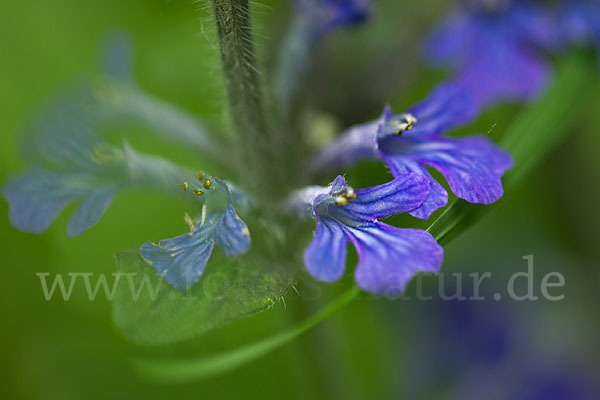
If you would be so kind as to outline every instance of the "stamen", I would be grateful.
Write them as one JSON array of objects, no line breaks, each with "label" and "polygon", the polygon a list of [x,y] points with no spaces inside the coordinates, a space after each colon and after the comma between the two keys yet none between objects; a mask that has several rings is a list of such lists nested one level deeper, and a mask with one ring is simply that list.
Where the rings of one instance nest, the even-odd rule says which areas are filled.
[{"label": "stamen", "polygon": [[347,186],[345,191],[343,195],[342,193],[342,196],[347,198],[348,199],[353,199],[357,196],[356,195],[353,188],[348,186]]},{"label": "stamen", "polygon": [[207,188],[207,190],[211,188],[211,182],[208,178],[204,183],[204,185],[203,185],[206,190]]},{"label": "stamen", "polygon": [[182,191],[186,191],[188,187],[188,183],[186,182],[182,182],[180,186]]},{"label": "stamen", "polygon": [[195,175],[198,181],[200,181],[204,180],[204,173],[201,171],[197,171]]},{"label": "stamen", "polygon": [[339,192],[334,194],[334,198],[335,204],[339,206],[343,206],[347,205],[349,201],[355,199],[356,197],[356,193],[355,193],[353,188],[349,186],[348,186],[344,188],[342,192]]},{"label": "stamen", "polygon": [[342,196],[338,197],[336,197],[335,200],[336,205],[340,206],[344,206],[348,204],[348,200],[346,197]]},{"label": "stamen", "polygon": [[201,190],[197,189],[195,189],[193,193],[198,196],[203,196],[204,194],[205,193]]},{"label": "stamen", "polygon": [[394,121],[396,122],[395,132],[397,135],[401,135],[406,131],[413,130],[414,126],[418,121],[412,114],[404,113],[406,114],[402,114],[398,117],[402,118],[398,121]]}]

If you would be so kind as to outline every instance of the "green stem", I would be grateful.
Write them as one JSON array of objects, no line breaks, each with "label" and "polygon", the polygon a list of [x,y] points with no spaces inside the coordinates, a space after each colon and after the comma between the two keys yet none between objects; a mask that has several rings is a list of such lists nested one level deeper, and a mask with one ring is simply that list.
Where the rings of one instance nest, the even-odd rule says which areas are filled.
[{"label": "green stem", "polygon": [[241,140],[241,147],[246,165],[243,169],[253,186],[259,188],[258,192],[266,196],[274,191],[282,180],[279,173],[282,169],[282,141],[275,135],[266,116],[262,90],[253,41],[248,0],[213,0],[214,9],[220,44],[221,55],[226,89],[234,126]]}]

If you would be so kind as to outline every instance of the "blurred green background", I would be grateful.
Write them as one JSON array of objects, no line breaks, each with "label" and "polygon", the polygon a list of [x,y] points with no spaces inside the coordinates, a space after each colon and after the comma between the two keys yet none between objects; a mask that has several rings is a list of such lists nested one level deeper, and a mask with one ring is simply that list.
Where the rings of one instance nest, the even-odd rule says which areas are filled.
[{"label": "blurred green background", "polygon": [[[226,326],[188,343],[155,349],[141,348],[126,341],[112,325],[110,303],[104,300],[89,301],[83,291],[76,289],[71,301],[45,301],[36,272],[64,273],[73,272],[113,273],[113,254],[148,240],[174,236],[183,229],[181,204],[162,193],[137,190],[120,195],[98,225],[78,238],[68,238],[64,232],[68,213],[63,213],[44,235],[19,233],[8,222],[8,204],[2,200],[0,224],[3,276],[0,280],[0,311],[2,319],[0,397],[8,399],[105,399],[204,398],[293,399],[442,398],[461,378],[460,371],[449,381],[426,376],[415,379],[415,363],[432,357],[432,345],[422,333],[433,314],[423,312],[416,301],[392,301],[363,298],[292,343],[262,359],[223,376],[188,385],[166,386],[140,379],[128,363],[132,356],[143,354],[209,354],[277,332],[314,311],[344,287],[299,283],[300,297],[293,292],[267,312]],[[523,184],[477,226],[447,246],[444,273],[494,271],[491,288],[504,285],[509,275],[527,268],[522,256],[534,254],[537,286],[546,272],[559,271],[565,276],[564,301],[507,302],[511,322],[521,334],[522,354],[503,363],[552,365],[594,377],[598,375],[600,321],[598,315],[599,256],[600,152],[600,89],[596,80],[580,104],[581,116],[565,140]],[[36,0],[27,2],[2,2],[0,40],[1,180],[25,167],[18,149],[18,139],[38,111],[66,87],[101,70],[101,50],[110,34],[119,31],[130,35],[135,49],[135,72],[140,85],[152,93],[197,114],[216,125],[226,125],[219,60],[208,2],[195,3],[190,0],[140,0],[114,1]],[[375,117],[385,101],[406,105],[422,97],[444,74],[422,69],[416,45],[448,4],[440,1],[404,2],[379,1],[373,20],[363,29],[340,32],[322,48],[312,72],[307,101],[320,112],[334,117],[340,127]],[[267,71],[285,25],[289,5],[284,1],[261,2],[255,9],[259,49]],[[482,117],[470,131],[488,131],[494,122],[499,133],[508,126],[517,107],[503,107]],[[359,186],[386,180],[385,169],[369,165],[354,169],[348,177]],[[189,153],[167,148],[167,155],[194,162]],[[163,147],[151,141],[142,144],[146,150],[164,154]],[[422,395],[416,381],[432,390]],[[434,277],[424,279],[425,286],[435,285]],[[443,329],[433,341],[443,340]],[[305,300],[318,292],[318,300]]]}]

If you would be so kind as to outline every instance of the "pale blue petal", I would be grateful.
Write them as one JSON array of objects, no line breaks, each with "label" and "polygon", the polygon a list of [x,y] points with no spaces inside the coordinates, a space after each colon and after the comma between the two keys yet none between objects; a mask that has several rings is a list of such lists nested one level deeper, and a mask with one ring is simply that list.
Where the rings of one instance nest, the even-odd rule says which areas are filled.
[{"label": "pale blue petal", "polygon": [[82,193],[82,189],[75,184],[74,179],[70,179],[64,175],[39,169],[34,169],[24,174],[8,180],[3,188],[3,195],[10,204],[9,217],[13,226],[20,230],[25,232],[40,233],[47,229],[61,211],[78,196]]},{"label": "pale blue petal", "polygon": [[141,246],[140,251],[141,256],[162,276],[174,287],[181,291],[185,291],[200,279],[213,250],[217,216],[209,215],[204,224],[199,223],[193,232],[175,237],[175,238],[162,240],[157,244],[148,241]]},{"label": "pale blue petal", "polygon": [[100,187],[92,191],[84,197],[81,203],[71,217],[67,226],[67,234],[70,236],[78,236],[98,222],[101,217],[110,205],[118,189],[116,186]]},{"label": "pale blue petal", "polygon": [[217,243],[224,251],[227,256],[232,256],[244,253],[250,248],[250,238],[248,228],[244,221],[241,220],[233,208],[230,204],[223,214],[217,226],[216,231],[215,239]]}]

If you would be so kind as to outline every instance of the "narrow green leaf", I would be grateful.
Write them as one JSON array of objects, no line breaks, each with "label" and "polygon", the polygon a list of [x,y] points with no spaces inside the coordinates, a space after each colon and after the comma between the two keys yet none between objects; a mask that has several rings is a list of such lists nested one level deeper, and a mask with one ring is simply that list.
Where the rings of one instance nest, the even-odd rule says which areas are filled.
[{"label": "narrow green leaf", "polygon": [[[575,54],[563,62],[559,67],[554,84],[541,101],[525,109],[504,137],[501,143],[513,156],[516,165],[506,177],[504,187],[507,192],[511,191],[535,165],[559,142],[569,126],[577,117],[576,107],[585,93],[586,86],[590,80],[596,79],[597,70],[593,61],[585,55]],[[226,372],[252,361],[289,342],[349,303],[355,298],[359,291],[355,286],[328,305],[324,309],[290,329],[250,344],[229,351],[198,359],[184,360],[158,360],[138,359],[133,362],[142,377],[163,383],[182,383],[205,378]],[[456,200],[446,210],[428,229],[440,243],[447,243],[454,237],[464,231],[478,219],[490,206],[474,205],[461,200]]]},{"label": "narrow green leaf", "polygon": [[113,318],[120,331],[129,339],[139,344],[148,345],[164,344],[188,339],[238,318],[250,315],[267,309],[275,304],[293,283],[294,279],[290,269],[280,268],[266,269],[268,264],[248,254],[238,257],[226,257],[216,249],[204,273],[203,279],[187,293],[180,292],[173,288],[140,257],[138,248],[127,250],[117,255],[116,259],[118,271],[121,275],[113,303]]}]

